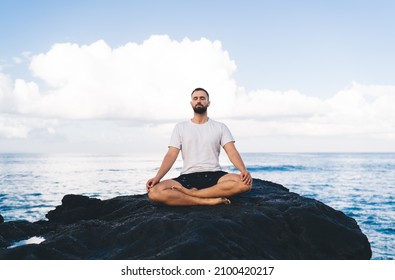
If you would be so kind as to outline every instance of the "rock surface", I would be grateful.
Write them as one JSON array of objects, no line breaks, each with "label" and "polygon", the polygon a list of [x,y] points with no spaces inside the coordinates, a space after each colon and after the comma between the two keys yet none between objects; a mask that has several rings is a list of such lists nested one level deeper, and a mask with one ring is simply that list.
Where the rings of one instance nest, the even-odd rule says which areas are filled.
[{"label": "rock surface", "polygon": [[[172,207],[157,205],[149,202],[146,195],[122,196],[107,200],[101,200],[78,195],[67,195],[62,199],[62,204],[47,214],[48,221],[40,221],[33,223],[22,221],[3,222],[0,226],[0,259],[188,259],[370,259],[372,253],[367,237],[362,233],[355,220],[314,199],[309,199],[288,191],[285,187],[274,183],[255,179],[251,192],[232,198],[232,204],[213,206]],[[13,242],[25,239],[34,236],[41,236],[45,238],[43,243],[25,245],[13,248],[8,248]]]}]

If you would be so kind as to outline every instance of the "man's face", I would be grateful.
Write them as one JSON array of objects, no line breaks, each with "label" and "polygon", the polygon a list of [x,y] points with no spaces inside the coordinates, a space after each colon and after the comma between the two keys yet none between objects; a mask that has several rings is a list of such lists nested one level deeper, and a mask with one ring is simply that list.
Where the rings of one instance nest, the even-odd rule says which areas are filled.
[{"label": "man's face", "polygon": [[195,113],[202,114],[206,112],[208,107],[210,104],[207,94],[203,91],[195,91],[192,95],[191,105]]}]

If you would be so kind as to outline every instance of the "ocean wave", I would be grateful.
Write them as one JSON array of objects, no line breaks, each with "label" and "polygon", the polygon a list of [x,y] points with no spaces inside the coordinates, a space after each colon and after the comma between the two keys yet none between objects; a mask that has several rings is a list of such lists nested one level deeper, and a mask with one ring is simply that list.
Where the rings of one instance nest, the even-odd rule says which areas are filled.
[{"label": "ocean wave", "polygon": [[394,235],[395,233],[395,228],[382,228],[384,229],[379,229],[379,232],[386,234]]},{"label": "ocean wave", "polygon": [[[304,171],[310,171],[308,167],[300,165],[249,165],[251,166],[247,166],[248,171],[253,172],[294,172],[299,171],[297,172]],[[223,169],[226,169],[232,171],[237,171],[236,167],[231,166],[227,166]]]}]

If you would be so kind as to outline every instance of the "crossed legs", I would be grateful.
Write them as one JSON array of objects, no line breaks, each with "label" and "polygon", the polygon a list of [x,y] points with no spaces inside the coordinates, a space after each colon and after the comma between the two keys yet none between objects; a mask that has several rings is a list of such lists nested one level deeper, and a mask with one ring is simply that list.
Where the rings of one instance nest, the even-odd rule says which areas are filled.
[{"label": "crossed legs", "polygon": [[246,192],[251,189],[251,185],[247,185],[242,182],[239,175],[235,174],[227,174],[220,178],[217,184],[211,187],[198,190],[196,189],[189,189],[184,187],[178,182],[174,180],[164,180],[156,185],[148,191],[148,196],[151,201],[173,206],[204,205],[230,204],[230,201],[227,197]]}]

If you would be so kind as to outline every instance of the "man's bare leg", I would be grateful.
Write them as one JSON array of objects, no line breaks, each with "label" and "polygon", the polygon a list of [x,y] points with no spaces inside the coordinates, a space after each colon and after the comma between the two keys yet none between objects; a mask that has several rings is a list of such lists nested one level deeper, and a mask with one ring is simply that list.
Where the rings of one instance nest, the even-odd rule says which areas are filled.
[{"label": "man's bare leg", "polygon": [[189,189],[184,187],[180,184],[173,185],[172,188],[181,192],[187,195],[202,198],[224,197],[228,197],[246,192],[247,192],[251,189],[251,185],[247,185],[242,182],[238,174],[227,174],[220,178],[217,184],[211,187],[197,190],[198,189]]},{"label": "man's bare leg", "polygon": [[227,198],[221,197],[198,197],[189,195],[175,189],[174,187],[184,188],[179,182],[172,180],[165,180],[152,187],[148,193],[148,198],[152,201],[165,204],[171,206],[180,206],[203,205],[208,205],[229,204],[230,202]]}]

